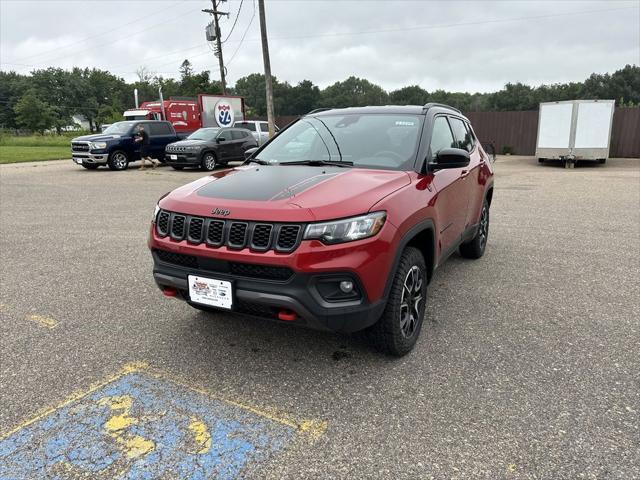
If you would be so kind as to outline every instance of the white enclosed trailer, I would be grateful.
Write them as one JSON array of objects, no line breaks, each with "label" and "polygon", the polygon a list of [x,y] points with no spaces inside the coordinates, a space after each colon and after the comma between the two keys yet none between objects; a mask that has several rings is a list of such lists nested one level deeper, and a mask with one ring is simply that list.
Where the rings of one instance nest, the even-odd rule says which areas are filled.
[{"label": "white enclosed trailer", "polygon": [[536,153],[536,157],[542,162],[547,159],[562,160],[567,168],[571,168],[577,160],[594,160],[604,164],[609,155],[610,137],[615,103],[614,100],[575,100],[567,101],[540,103]]}]

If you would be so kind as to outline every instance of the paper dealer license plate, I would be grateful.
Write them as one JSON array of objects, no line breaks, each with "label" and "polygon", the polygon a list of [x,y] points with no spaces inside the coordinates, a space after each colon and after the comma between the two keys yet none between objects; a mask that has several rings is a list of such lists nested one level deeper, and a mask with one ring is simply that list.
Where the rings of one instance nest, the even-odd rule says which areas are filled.
[{"label": "paper dealer license plate", "polygon": [[232,282],[206,278],[190,275],[188,276],[189,288],[189,295],[192,302],[224,309],[232,309]]}]

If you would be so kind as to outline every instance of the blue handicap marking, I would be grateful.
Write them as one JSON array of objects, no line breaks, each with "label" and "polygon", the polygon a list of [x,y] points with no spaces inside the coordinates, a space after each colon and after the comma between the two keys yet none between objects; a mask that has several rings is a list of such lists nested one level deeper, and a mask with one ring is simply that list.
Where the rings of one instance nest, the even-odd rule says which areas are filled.
[{"label": "blue handicap marking", "polygon": [[207,394],[143,372],[133,372],[120,377],[85,396],[66,404],[42,418],[21,428],[0,441],[0,479],[66,478],[179,479],[232,478],[245,474],[281,449],[296,436],[296,428],[254,412],[241,406],[211,397]]}]

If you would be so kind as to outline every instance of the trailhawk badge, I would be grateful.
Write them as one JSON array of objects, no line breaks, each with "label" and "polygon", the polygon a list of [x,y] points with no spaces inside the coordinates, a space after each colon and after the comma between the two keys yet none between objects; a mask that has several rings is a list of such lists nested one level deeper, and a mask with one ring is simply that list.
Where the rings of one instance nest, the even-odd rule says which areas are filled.
[{"label": "trailhawk badge", "polygon": [[217,124],[221,127],[228,127],[233,126],[234,120],[234,113],[232,105],[228,101],[224,100],[219,100],[215,107],[215,117]]}]

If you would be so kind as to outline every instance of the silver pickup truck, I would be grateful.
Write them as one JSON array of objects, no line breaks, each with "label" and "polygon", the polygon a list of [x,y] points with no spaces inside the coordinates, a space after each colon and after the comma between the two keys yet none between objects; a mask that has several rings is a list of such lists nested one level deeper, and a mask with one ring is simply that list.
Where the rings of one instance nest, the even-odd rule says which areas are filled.
[{"label": "silver pickup truck", "polygon": [[[234,127],[246,129],[250,131],[260,147],[263,144],[269,139],[269,135],[268,124],[266,121],[246,120],[244,121],[238,121],[234,123]],[[274,131],[278,132],[278,127],[276,126]]]}]

